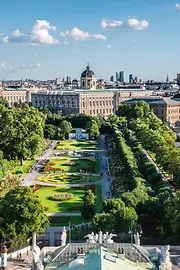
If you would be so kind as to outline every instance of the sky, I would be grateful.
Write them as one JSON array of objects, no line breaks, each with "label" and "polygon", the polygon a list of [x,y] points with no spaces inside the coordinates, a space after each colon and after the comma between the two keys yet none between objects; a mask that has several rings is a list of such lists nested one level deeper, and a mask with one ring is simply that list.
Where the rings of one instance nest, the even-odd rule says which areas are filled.
[{"label": "sky", "polygon": [[165,80],[168,73],[170,79],[176,78],[176,74],[180,72],[180,33],[179,29],[180,23],[180,1],[168,0],[70,0],[66,1],[62,0],[0,0],[0,79],[23,79],[28,78],[44,80],[49,79],[62,78],[70,75],[72,79],[79,79],[81,72],[85,69],[88,62],[98,78],[102,78],[106,80],[117,71],[124,71],[126,81],[130,73],[144,80],[150,79],[161,80]]}]

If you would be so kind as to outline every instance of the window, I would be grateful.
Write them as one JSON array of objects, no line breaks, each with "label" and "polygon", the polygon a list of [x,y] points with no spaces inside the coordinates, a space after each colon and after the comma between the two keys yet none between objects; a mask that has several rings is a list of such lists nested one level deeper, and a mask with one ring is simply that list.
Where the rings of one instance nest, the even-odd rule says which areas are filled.
[{"label": "window", "polygon": [[92,106],[92,102],[90,100],[90,108]]},{"label": "window", "polygon": [[93,114],[95,114],[95,110],[93,110]]},{"label": "window", "polygon": [[89,110],[91,116],[92,112],[90,109],[90,112]]}]

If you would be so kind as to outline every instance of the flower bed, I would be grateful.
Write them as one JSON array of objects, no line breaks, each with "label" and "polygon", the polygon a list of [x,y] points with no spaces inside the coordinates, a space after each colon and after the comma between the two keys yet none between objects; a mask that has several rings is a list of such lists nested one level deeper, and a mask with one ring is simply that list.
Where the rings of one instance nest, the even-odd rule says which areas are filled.
[{"label": "flower bed", "polygon": [[53,194],[50,198],[52,199],[50,200],[61,201],[68,200],[73,198],[73,194],[71,193],[62,193],[58,194]]}]

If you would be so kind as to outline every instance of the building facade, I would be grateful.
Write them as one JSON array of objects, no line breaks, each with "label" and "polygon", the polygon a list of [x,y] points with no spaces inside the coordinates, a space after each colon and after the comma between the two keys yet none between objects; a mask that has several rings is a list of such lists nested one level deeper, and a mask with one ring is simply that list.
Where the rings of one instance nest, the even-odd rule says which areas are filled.
[{"label": "building facade", "polygon": [[8,101],[9,106],[12,106],[17,103],[20,104],[18,103],[23,103],[27,102],[27,103],[31,102],[31,91],[26,89],[18,90],[14,89],[10,90],[12,89],[4,89],[0,90],[0,96],[4,98]]},{"label": "building facade", "polygon": [[130,103],[137,102],[143,100],[148,103],[150,107],[153,111],[156,116],[161,120],[165,122],[169,125],[175,127],[179,127],[180,125],[180,101],[174,100],[170,98],[154,97],[149,97],[147,98],[137,98],[125,101],[125,103]]},{"label": "building facade", "polygon": [[89,65],[88,63],[86,69],[83,73],[82,71],[81,78],[81,89],[95,90],[96,88],[96,77],[95,73],[91,70]]},{"label": "building facade", "polygon": [[152,93],[152,91],[146,91],[142,90],[136,91],[137,90],[126,91],[128,90],[123,91],[119,90],[119,91],[113,89],[109,90],[83,90],[75,89],[77,90],[66,91],[68,90],[62,91],[64,90],[54,91],[46,90],[33,93],[32,92],[31,101],[34,106],[38,108],[43,107],[47,107],[50,111],[54,112],[61,111],[62,115],[70,114],[81,113],[94,116],[100,115],[104,117],[108,117],[108,115],[114,113],[121,102],[128,99],[132,97],[136,98],[145,96]]}]

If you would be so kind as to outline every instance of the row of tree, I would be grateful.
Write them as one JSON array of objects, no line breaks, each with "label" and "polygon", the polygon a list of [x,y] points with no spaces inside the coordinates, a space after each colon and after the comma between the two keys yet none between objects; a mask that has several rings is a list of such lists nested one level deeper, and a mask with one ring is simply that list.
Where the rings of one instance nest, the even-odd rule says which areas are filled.
[{"label": "row of tree", "polygon": [[125,117],[126,121],[126,125],[133,131],[135,132],[137,138],[142,144],[145,149],[151,153],[152,153],[155,158],[156,162],[160,165],[162,169],[172,175],[175,180],[177,180],[177,189],[180,185],[180,171],[179,173],[180,165],[180,149],[175,147],[176,134],[169,128],[166,123],[163,123],[160,119],[156,117],[149,107],[145,102],[142,101],[137,103],[131,104],[123,104],[119,106],[117,113],[120,117]]}]

